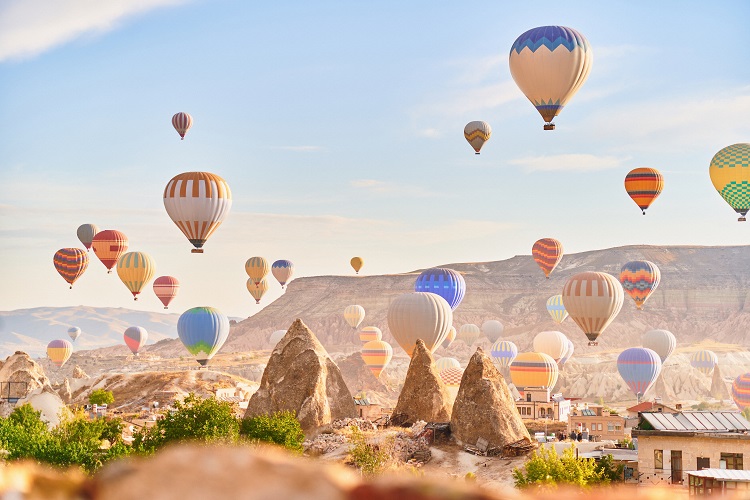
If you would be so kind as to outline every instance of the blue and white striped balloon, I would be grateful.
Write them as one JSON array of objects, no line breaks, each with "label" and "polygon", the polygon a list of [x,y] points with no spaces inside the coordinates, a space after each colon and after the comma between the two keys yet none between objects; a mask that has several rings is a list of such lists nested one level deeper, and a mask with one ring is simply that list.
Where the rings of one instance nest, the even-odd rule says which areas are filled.
[{"label": "blue and white striped balloon", "polygon": [[415,292],[427,292],[437,294],[446,300],[450,306],[452,310],[456,309],[464,297],[466,289],[465,281],[462,275],[456,271],[445,268],[431,268],[422,272],[415,282]]}]

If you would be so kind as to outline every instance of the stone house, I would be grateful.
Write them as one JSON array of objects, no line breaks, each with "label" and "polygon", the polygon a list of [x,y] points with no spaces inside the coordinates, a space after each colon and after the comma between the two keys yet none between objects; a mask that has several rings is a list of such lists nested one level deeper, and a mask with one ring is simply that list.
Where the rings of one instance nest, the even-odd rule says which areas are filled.
[{"label": "stone house", "polygon": [[682,410],[682,406],[678,404],[673,408],[664,405],[658,400],[643,402],[626,409],[626,416],[637,418],[639,413],[646,412],[657,412],[676,413]]},{"label": "stone house", "polygon": [[382,409],[381,405],[375,403],[364,397],[353,397],[356,407],[357,417],[372,421],[378,420],[382,415]]},{"label": "stone house", "polygon": [[550,388],[542,387],[525,387],[520,399],[516,399],[515,404],[518,411],[522,419],[538,420],[539,419],[547,419],[555,421],[567,421],[570,410],[570,401],[565,399],[560,393],[550,395]]},{"label": "stone house", "polygon": [[585,403],[572,409],[568,421],[567,433],[570,434],[571,431],[582,431],[588,428],[589,440],[608,440],[619,441],[630,437],[630,432],[632,425],[636,423],[636,419],[628,419],[616,413],[612,413],[609,409],[605,409],[602,405]]},{"label": "stone house", "polygon": [[686,411],[679,413],[645,412],[640,414],[638,426],[632,430],[632,435],[637,441],[640,482],[646,484],[678,484],[687,486],[686,472],[708,469],[744,470],[745,456],[750,457],[750,424],[739,412],[719,411]]}]

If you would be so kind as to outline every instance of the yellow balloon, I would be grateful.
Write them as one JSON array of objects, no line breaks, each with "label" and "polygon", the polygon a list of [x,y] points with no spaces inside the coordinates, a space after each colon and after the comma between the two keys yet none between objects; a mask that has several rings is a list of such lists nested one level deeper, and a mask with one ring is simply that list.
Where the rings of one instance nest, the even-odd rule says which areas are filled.
[{"label": "yellow balloon", "polygon": [[122,281],[134,296],[134,300],[138,300],[138,295],[155,274],[155,264],[149,255],[143,252],[127,252],[120,257],[117,264],[117,271],[118,275]]},{"label": "yellow balloon", "polygon": [[259,304],[262,297],[267,291],[269,287],[267,280],[264,278],[256,285],[252,278],[248,278],[246,285],[248,290],[252,297],[256,300],[256,304]]},{"label": "yellow balloon", "polygon": [[268,262],[264,257],[252,257],[246,261],[245,268],[247,274],[253,281],[256,285],[267,276],[270,270],[270,266]]},{"label": "yellow balloon", "polygon": [[363,266],[364,262],[364,260],[360,257],[353,257],[350,262],[351,265],[357,274]]},{"label": "yellow balloon", "polygon": [[520,391],[525,387],[545,387],[552,389],[556,384],[559,374],[558,366],[552,357],[543,353],[532,352],[528,353],[521,353],[514,359],[510,366],[510,373],[512,382]]}]

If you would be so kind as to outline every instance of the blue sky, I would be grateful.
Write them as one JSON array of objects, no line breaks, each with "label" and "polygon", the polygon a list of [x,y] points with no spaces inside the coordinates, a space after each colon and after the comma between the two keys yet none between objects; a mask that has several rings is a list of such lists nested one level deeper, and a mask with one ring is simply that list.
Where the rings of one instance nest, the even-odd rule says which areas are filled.
[{"label": "blue sky", "polygon": [[[51,257],[58,248],[79,245],[74,231],[84,221],[127,233],[131,249],[149,252],[157,262],[157,273],[175,275],[185,284],[174,304],[175,313],[196,305],[213,305],[236,317],[258,311],[245,288],[244,260],[254,255],[295,261],[298,276],[351,273],[348,261],[355,254],[365,258],[364,274],[396,273],[450,262],[491,261],[528,253],[536,238],[560,238],[568,253],[628,244],[746,244],[750,233],[714,190],[707,175],[710,159],[721,147],[750,140],[750,76],[746,48],[750,2],[488,2],[479,6],[456,2],[276,2],[148,0],[10,0],[0,4],[0,224],[4,283],[0,309],[83,304],[161,310],[151,291],[135,305],[125,287],[94,258],[72,292],[54,270]],[[511,80],[507,59],[510,44],[526,29],[545,24],[569,25],[586,35],[595,53],[590,79],[557,119],[557,131],[543,132],[541,118]],[[161,195],[168,180],[179,172],[204,169],[224,176],[233,190],[234,206],[226,222],[208,242],[205,255],[190,255],[190,245],[164,212]],[[624,174],[638,166],[658,167],[666,177],[666,189],[644,218],[623,189]],[[478,157],[461,135],[466,121],[488,120],[494,134]],[[182,142],[169,120],[177,110],[191,112],[196,123]],[[263,300],[267,303],[282,292],[275,285]]]}]

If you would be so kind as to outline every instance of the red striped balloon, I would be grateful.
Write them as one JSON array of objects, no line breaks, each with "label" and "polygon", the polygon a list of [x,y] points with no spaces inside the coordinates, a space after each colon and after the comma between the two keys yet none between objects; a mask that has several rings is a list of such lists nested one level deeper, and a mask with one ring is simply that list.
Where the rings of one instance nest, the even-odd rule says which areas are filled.
[{"label": "red striped balloon", "polygon": [[175,278],[171,276],[161,276],[156,279],[153,284],[153,289],[156,295],[163,304],[165,309],[168,309],[168,306],[178,293],[180,285],[179,281]]},{"label": "red striped balloon", "polygon": [[71,290],[74,283],[86,270],[89,262],[88,254],[84,251],[78,248],[62,248],[55,253],[53,259],[54,266],[58,272],[70,285]]},{"label": "red striped balloon", "polygon": [[116,230],[104,230],[96,234],[92,241],[92,247],[96,255],[105,266],[110,274],[112,268],[116,265],[121,255],[127,251],[128,247],[128,240],[125,234]]},{"label": "red striped balloon", "polygon": [[644,215],[646,210],[661,193],[664,186],[664,179],[662,175],[658,170],[651,168],[636,168],[627,174],[624,183],[625,188],[628,194],[639,207]]},{"label": "red striped balloon", "polygon": [[184,137],[188,130],[192,127],[193,121],[192,117],[187,113],[183,112],[179,112],[172,116],[172,124],[173,126],[179,134],[182,140],[184,140]]},{"label": "red striped balloon", "polygon": [[544,238],[535,242],[532,248],[532,252],[533,258],[548,278],[551,273],[559,263],[563,256],[563,246],[558,240],[551,238]]}]

